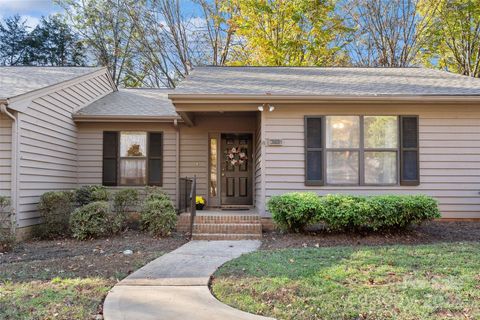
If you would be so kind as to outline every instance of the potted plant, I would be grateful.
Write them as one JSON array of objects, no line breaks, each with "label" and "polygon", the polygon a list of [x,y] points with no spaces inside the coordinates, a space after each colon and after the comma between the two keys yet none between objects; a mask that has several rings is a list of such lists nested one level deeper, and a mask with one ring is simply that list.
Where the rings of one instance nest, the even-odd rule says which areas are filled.
[{"label": "potted plant", "polygon": [[203,210],[203,209],[205,205],[205,199],[201,196],[196,196],[196,209],[199,210]]}]

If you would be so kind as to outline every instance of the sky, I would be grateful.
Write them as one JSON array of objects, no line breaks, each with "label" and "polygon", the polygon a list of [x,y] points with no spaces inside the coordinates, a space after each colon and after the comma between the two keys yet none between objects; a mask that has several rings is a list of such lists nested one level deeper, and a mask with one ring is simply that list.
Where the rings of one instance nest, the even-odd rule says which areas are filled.
[{"label": "sky", "polygon": [[[0,0],[0,19],[18,14],[27,20],[27,25],[32,28],[38,24],[42,16],[46,16],[57,13],[62,12],[62,8],[55,4],[53,0]],[[181,0],[181,4],[185,12],[193,16],[198,15],[197,9],[195,9],[190,0]]]}]

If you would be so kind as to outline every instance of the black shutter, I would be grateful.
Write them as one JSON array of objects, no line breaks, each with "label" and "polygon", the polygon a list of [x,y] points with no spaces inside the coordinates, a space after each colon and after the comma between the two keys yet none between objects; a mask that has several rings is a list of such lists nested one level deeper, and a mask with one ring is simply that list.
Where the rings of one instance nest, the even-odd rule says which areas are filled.
[{"label": "black shutter", "polygon": [[118,132],[103,132],[103,159],[102,182],[103,186],[117,186],[118,159],[118,144],[119,146],[118,137]]},{"label": "black shutter", "polygon": [[162,186],[163,176],[163,133],[153,133],[149,133],[148,146],[148,185]]},{"label": "black shutter", "polygon": [[419,166],[419,129],[418,131],[419,121],[418,116],[401,116],[400,121],[400,185],[411,186],[419,185],[420,181]]},{"label": "black shutter", "polygon": [[323,144],[323,116],[305,116],[305,122],[304,126],[305,136],[305,185],[315,186],[316,185],[324,185],[323,162],[324,155]]}]

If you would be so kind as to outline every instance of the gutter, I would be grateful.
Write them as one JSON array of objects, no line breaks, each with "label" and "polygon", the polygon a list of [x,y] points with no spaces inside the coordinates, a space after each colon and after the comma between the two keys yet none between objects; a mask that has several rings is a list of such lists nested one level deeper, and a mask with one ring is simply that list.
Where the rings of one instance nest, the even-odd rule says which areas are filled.
[{"label": "gutter", "polygon": [[282,95],[260,94],[168,94],[168,98],[175,104],[188,104],[192,105],[196,104],[215,103],[221,104],[256,103],[265,103],[269,102],[274,103],[294,104],[303,103],[369,103],[376,103],[395,102],[404,104],[407,103],[413,103],[417,104],[422,103],[476,103],[480,102],[480,95],[386,95],[359,96],[345,95]]},{"label": "gutter", "polygon": [[18,182],[17,172],[18,156],[18,123],[17,119],[13,114],[8,111],[6,101],[0,101],[0,114],[4,114],[12,120],[11,135],[11,195],[10,193],[12,213],[11,219],[11,227],[13,235],[17,234],[16,233],[17,220],[18,204],[17,188]]},{"label": "gutter", "polygon": [[79,114],[71,116],[75,122],[163,122],[182,121],[179,116],[146,116],[124,115],[84,115]]}]

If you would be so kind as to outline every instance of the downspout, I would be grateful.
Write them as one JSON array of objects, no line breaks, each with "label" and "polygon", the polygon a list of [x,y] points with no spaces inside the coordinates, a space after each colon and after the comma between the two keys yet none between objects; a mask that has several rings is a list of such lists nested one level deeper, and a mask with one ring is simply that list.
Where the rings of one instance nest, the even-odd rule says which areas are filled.
[{"label": "downspout", "polygon": [[12,120],[11,145],[11,206],[12,210],[11,223],[12,232],[15,236],[16,232],[17,220],[18,205],[17,196],[17,162],[18,156],[17,152],[18,148],[18,143],[17,145],[18,137],[17,135],[18,131],[18,122],[16,117],[11,113],[7,109],[7,104],[3,102],[0,106],[0,113],[4,114]]},{"label": "downspout", "polygon": [[180,204],[180,198],[179,194],[180,190],[179,182],[180,176],[180,133],[179,128],[178,121],[176,118],[173,123],[175,128],[176,134],[176,149],[175,153],[176,161],[176,181],[175,185],[176,189],[175,193],[176,195],[176,207],[179,208]]}]

